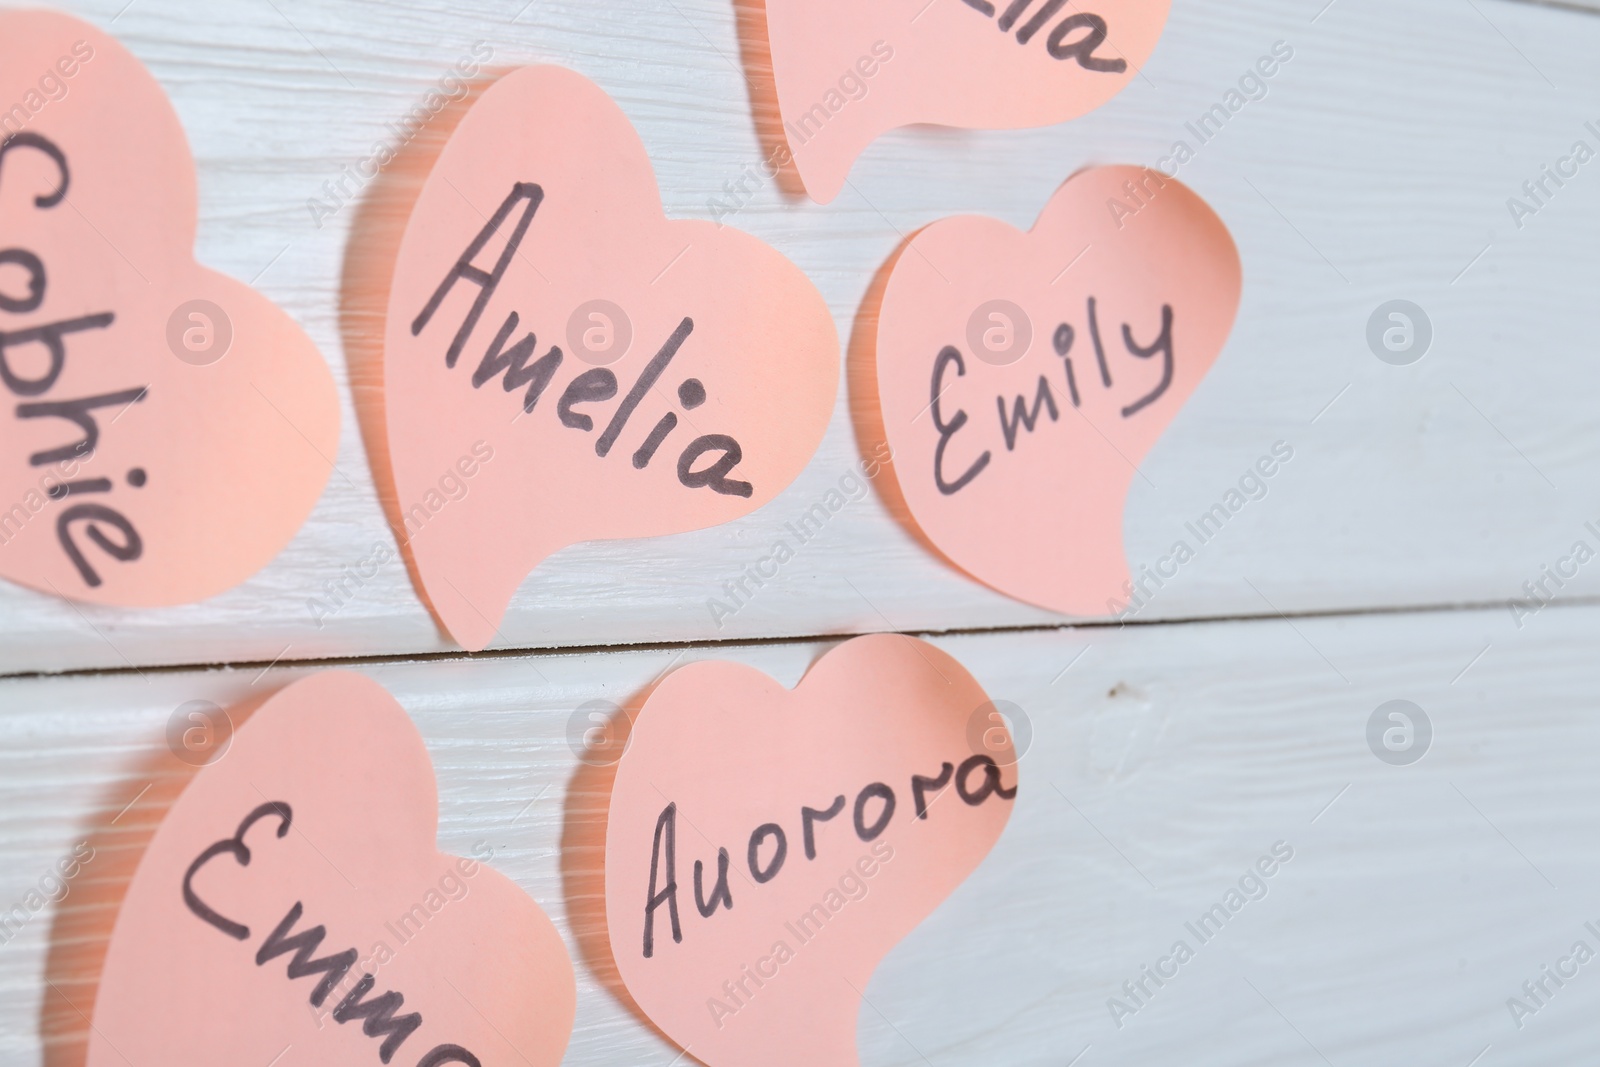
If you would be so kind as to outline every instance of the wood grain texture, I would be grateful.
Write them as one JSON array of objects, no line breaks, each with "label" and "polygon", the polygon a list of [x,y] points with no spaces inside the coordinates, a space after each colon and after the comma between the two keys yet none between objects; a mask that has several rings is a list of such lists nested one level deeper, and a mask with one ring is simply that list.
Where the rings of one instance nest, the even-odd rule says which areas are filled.
[{"label": "wood grain texture", "polygon": [[[1600,948],[1582,924],[1600,920],[1600,861],[1592,845],[1600,804],[1595,765],[1600,607],[1556,607],[1516,639],[1493,639],[1496,621],[1484,612],[1440,612],[1345,619],[1231,622],[949,637],[936,642],[970,668],[992,696],[1021,706],[1031,726],[1013,819],[990,857],[875,973],[857,1023],[863,1062],[875,1067],[988,1063],[1060,1067],[1091,1045],[1081,1065],[1466,1063],[1491,1045],[1483,1063],[1570,1065],[1592,1049],[1600,980],[1589,964],[1519,1031],[1505,1002],[1580,939]],[[826,646],[793,641],[701,651],[523,655],[363,666],[401,701],[423,733],[440,777],[442,849],[463,853],[487,841],[495,866],[520,883],[556,920],[577,960],[581,1000],[567,1064],[671,1064],[677,1054],[624,1007],[603,979],[610,966],[595,946],[599,852],[588,832],[604,817],[605,777],[581,769],[567,741],[573,710],[596,698],[626,705],[669,666],[711,654],[755,665],[791,687]],[[42,914],[0,950],[0,1063],[38,1063],[43,1025],[64,1050],[83,1029],[66,1000],[88,1010],[95,960],[130,864],[182,781],[164,768],[164,725],[177,705],[196,698],[225,704],[269,691],[304,672],[181,671],[0,681],[0,906],[17,901],[58,856],[86,837],[98,850],[57,911]],[[1432,749],[1412,767],[1387,766],[1367,749],[1366,720],[1381,702],[1415,700],[1432,719]],[[1202,944],[1185,930],[1280,840],[1295,854],[1213,940]],[[1196,957],[1118,1029],[1106,1002],[1184,938]]]},{"label": "wood grain texture", "polygon": [[[1600,172],[1591,165],[1518,231],[1505,202],[1600,119],[1600,20],[1569,10],[1503,1],[1218,0],[1181,4],[1144,75],[1107,108],[1067,126],[1000,134],[913,128],[884,137],[858,163],[845,194],[828,208],[787,199],[769,184],[732,220],[789,254],[820,286],[847,340],[871,277],[905,235],[942,215],[980,211],[1026,227],[1066,175],[1092,162],[1153,162],[1278,39],[1293,45],[1296,58],[1181,172],[1233,228],[1247,273],[1240,322],[1220,363],[1144,465],[1125,514],[1125,545],[1134,565],[1153,563],[1278,440],[1294,446],[1296,459],[1153,599],[1141,619],[1174,619],[1506,600],[1582,536],[1600,495],[1600,368],[1587,313],[1599,281]],[[64,5],[114,31],[151,67],[177,106],[199,160],[201,260],[260,287],[311,332],[342,383],[345,431],[326,494],[302,533],[272,565],[238,589],[189,608],[136,612],[75,606],[8,585],[0,589],[0,673],[435,652],[448,647],[397,562],[358,583],[348,575],[390,539],[355,418],[373,385],[349,360],[374,321],[340,307],[346,256],[369,246],[386,223],[359,198],[318,228],[308,207],[481,39],[493,45],[495,65],[563,62],[601,83],[635,122],[653,158],[669,215],[698,218],[761,155],[729,0],[648,0],[599,6],[568,0],[506,0],[466,6],[437,0],[97,1]],[[814,463],[784,495],[752,517],[715,530],[647,541],[574,546],[543,564],[517,594],[498,645],[530,648],[1047,624],[1056,618],[988,591],[927,554],[873,496],[846,506],[755,599],[718,625],[707,606],[859,461],[845,394]],[[1365,321],[1378,304],[1399,296],[1421,303],[1436,327],[1433,351],[1415,367],[1387,367],[1365,348]],[[1587,573],[1561,590],[1564,597],[1600,593]]]}]

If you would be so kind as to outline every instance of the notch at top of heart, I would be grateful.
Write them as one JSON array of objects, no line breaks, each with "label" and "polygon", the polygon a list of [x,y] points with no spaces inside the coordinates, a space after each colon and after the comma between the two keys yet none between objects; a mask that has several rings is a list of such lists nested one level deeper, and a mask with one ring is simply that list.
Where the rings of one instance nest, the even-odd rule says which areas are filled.
[{"label": "notch at top of heart", "polygon": [[[1152,55],[1169,15],[1170,0],[1095,0],[1085,3],[1049,0],[739,0],[765,12],[764,41],[757,11],[746,21],[746,54],[757,96],[775,95],[776,101],[756,99],[757,113],[777,111],[779,122],[764,129],[770,170],[794,168],[811,198],[826,204],[838,195],[856,158],[879,136],[902,126],[925,123],[968,129],[1016,129],[1049,125],[1077,118],[1105,104],[1132,81]],[[764,76],[763,43],[770,52],[770,83]]]},{"label": "notch at top of heart", "polygon": [[731,521],[769,501],[799,474],[823,437],[837,394],[840,354],[833,317],[811,281],[782,254],[748,234],[707,221],[666,219],[644,145],[619,107],[590,80],[560,67],[536,66],[511,71],[486,89],[460,120],[427,177],[401,240],[388,295],[382,375],[396,527],[423,593],[449,634],[471,651],[491,644],[517,585],[544,558],[575,542],[687,532]]}]

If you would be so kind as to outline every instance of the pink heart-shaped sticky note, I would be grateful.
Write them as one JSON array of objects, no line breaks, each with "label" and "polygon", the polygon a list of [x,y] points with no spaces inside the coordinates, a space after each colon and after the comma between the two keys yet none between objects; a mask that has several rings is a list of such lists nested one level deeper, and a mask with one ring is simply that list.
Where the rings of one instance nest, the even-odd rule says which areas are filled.
[{"label": "pink heart-shaped sticky note", "polygon": [[927,643],[894,634],[851,639],[823,657],[792,692],[751,667],[706,661],[675,670],[654,690],[638,715],[616,773],[607,820],[605,894],[610,946],[628,991],[649,1018],[697,1059],[713,1067],[856,1064],[855,1031],[861,997],[879,960],[963,882],[994,845],[1009,818],[1016,790],[1015,751],[1010,736],[979,685],[956,660]]},{"label": "pink heart-shaped sticky note", "polygon": [[194,778],[166,816],[136,870],[117,917],[94,1004],[87,1067],[126,1067],[130,1064],[268,1064],[279,1060],[307,1067],[517,1064],[552,1067],[562,1059],[576,1010],[574,976],[562,939],[540,908],[509,880],[481,862],[491,851],[484,842],[471,859],[443,855],[437,848],[437,791],[427,751],[403,709],[377,683],[357,674],[328,672],[302,680],[269,699]]},{"label": "pink heart-shaped sticky note", "polygon": [[896,481],[917,527],[947,558],[981,581],[1024,601],[1069,614],[1115,613],[1130,594],[1121,527],[1126,497],[1140,464],[1220,354],[1239,308],[1242,266],[1223,221],[1189,188],[1152,170],[1118,166],[1083,171],[1060,188],[1029,233],[985,217],[944,218],[918,233],[898,255],[883,295],[876,342],[876,382],[883,434],[893,451]]},{"label": "pink heart-shaped sticky note", "polygon": [[774,81],[786,150],[777,150],[773,170],[792,159],[808,193],[818,202],[829,203],[840,190],[855,159],[878,135],[917,122],[976,129],[1011,129],[1059,123],[1088,113],[1107,102],[1132,80],[1154,51],[1169,13],[1170,0],[1095,0],[1091,4],[1044,0],[765,0]]},{"label": "pink heart-shaped sticky note", "polygon": [[194,602],[230,588],[261,568],[292,539],[322,491],[338,446],[339,412],[332,375],[312,343],[286,315],[250,287],[197,265],[193,255],[197,206],[194,166],[178,119],[158,84],[130,53],[95,27],[44,11],[0,13],[0,108],[0,191],[0,395],[7,401],[0,415],[0,575],[31,588],[82,601],[133,607]]},{"label": "pink heart-shaped sticky note", "polygon": [[627,118],[602,90],[575,72],[548,66],[515,70],[487,89],[460,121],[426,181],[403,236],[389,296],[384,361],[384,399],[399,520],[424,592],[450,635],[470,650],[488,645],[518,584],[543,558],[576,541],[681,533],[730,521],[769,501],[801,471],[820,441],[837,395],[838,338],[827,306],[804,274],[781,254],[747,234],[703,221],[666,221],[648,159]]}]

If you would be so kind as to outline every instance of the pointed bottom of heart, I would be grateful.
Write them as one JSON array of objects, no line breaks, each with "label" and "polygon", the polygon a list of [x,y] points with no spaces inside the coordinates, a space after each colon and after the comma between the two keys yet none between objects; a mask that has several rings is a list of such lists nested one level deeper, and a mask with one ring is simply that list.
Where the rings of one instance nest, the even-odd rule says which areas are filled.
[{"label": "pointed bottom of heart", "polygon": [[412,542],[413,564],[420,579],[420,587],[435,618],[452,639],[468,652],[482,651],[495,641],[512,598],[521,584],[545,556],[525,564],[508,552],[486,544],[473,549],[457,549],[454,554]]}]

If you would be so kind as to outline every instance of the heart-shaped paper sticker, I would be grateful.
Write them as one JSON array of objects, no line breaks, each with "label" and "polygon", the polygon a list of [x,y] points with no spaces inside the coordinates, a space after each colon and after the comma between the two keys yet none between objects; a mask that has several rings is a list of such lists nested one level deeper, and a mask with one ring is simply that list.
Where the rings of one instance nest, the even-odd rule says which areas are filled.
[{"label": "heart-shaped paper sticker", "polygon": [[86,1067],[126,1067],[130,1064],[292,1064],[307,1067],[481,1065],[506,1064],[552,1067],[562,1059],[575,1014],[575,978],[562,939],[540,908],[509,880],[484,864],[487,843],[469,860],[437,850],[437,790],[426,749],[403,709],[374,681],[353,673],[328,672],[302,680],[270,698],[181,793],[139,863],[117,917],[95,1001]]},{"label": "heart-shaped paper sticker", "polygon": [[[839,369],[838,337],[825,302],[803,273],[781,254],[753,237],[703,220],[666,221],[644,147],[623,113],[601,89],[574,72],[547,66],[516,70],[489,87],[462,119],[426,180],[404,234],[389,296],[384,359],[385,407],[399,518],[426,596],[451,636],[471,651],[488,645],[516,587],[543,558],[576,541],[681,533],[730,521],[771,499],[801,471],[820,441],[834,405]],[[441,480],[462,489],[457,500],[441,491]]]},{"label": "heart-shaped paper sticker", "polygon": [[671,673],[647,699],[617,768],[607,823],[605,894],[611,948],[629,993],[654,1022],[697,1059],[711,1066],[856,1064],[856,1020],[863,993],[880,959],[961,884],[990,850],[1008,821],[1017,787],[1015,749],[1003,722],[978,684],[956,660],[925,642],[896,635],[873,635],[849,641],[822,657],[792,693],[756,669],[725,662],[694,663]]},{"label": "heart-shaped paper sticker", "polygon": [[1095,0],[1091,3],[1037,0],[766,0],[773,75],[786,148],[776,151],[775,168],[791,157],[810,196],[827,204],[838,194],[855,159],[878,135],[916,122],[977,129],[1011,129],[1055,124],[1080,116],[1106,103],[1134,78],[1155,49],[1168,15],[1171,0]]},{"label": "heart-shaped paper sticker", "polygon": [[1232,327],[1240,299],[1242,266],[1225,225],[1199,196],[1180,183],[1148,169],[1117,166],[1082,171],[1059,189],[1028,234],[994,219],[968,216],[944,219],[919,232],[899,254],[883,295],[876,342],[877,384],[883,432],[893,451],[896,480],[915,523],[938,550],[972,576],[1020,600],[1072,615],[1115,613],[1129,594],[1121,527],[1126,497],[1141,462],[1216,360]]},{"label": "heart-shaped paper sticker", "polygon": [[0,576],[48,593],[104,605],[153,606],[193,602],[230,588],[260,569],[290,541],[320,496],[338,447],[339,415],[333,377],[313,344],[283,312],[250,287],[195,263],[197,199],[193,161],[176,115],[157,82],[125,48],[91,26],[63,15],[33,11],[0,13],[0,169],[0,430]]}]

